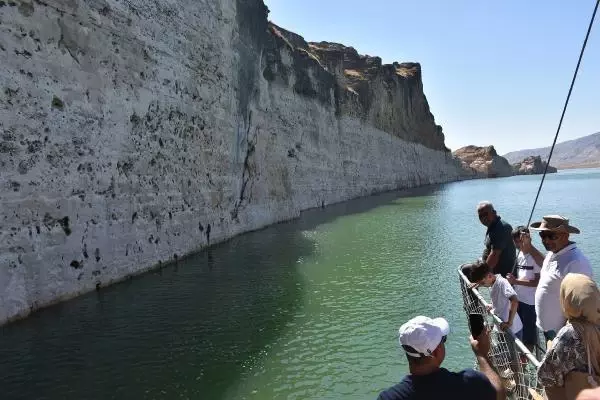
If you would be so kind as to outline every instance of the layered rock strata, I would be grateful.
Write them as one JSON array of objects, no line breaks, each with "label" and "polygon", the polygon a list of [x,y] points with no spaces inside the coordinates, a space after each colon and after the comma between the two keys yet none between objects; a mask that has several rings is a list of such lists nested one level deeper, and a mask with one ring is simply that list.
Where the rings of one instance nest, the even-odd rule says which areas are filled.
[{"label": "layered rock strata", "polygon": [[117,1],[27,0],[0,3],[0,186],[0,323],[25,315],[38,308],[98,288],[176,259],[231,236],[298,216],[302,210],[388,190],[457,180],[472,176],[445,147],[442,130],[435,123],[423,91],[420,66],[416,63],[383,65],[379,58],[361,56],[354,49],[331,43],[308,44],[299,36],[267,23],[267,8],[258,0]]}]

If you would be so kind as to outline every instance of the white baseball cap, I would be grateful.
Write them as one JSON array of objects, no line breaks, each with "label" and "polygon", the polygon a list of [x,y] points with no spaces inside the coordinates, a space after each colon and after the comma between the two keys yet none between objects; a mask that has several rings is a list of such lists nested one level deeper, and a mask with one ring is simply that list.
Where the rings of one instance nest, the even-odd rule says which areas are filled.
[{"label": "white baseball cap", "polygon": [[[403,324],[399,329],[399,340],[400,344],[404,349],[407,354],[413,357],[423,357],[430,356],[435,349],[439,346],[443,339],[449,332],[449,323],[443,318],[437,318],[433,319],[423,316],[418,316]],[[409,346],[409,349],[403,346]]]}]

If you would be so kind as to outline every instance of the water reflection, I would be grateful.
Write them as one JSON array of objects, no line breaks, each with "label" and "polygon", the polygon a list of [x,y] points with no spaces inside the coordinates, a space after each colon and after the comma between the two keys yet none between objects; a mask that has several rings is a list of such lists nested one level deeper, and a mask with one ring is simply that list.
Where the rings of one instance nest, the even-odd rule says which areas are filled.
[{"label": "water reflection", "polygon": [[254,362],[281,332],[302,303],[303,283],[298,274],[297,260],[311,258],[316,244],[304,232],[345,215],[365,212],[384,204],[390,204],[401,196],[422,196],[434,193],[439,187],[431,186],[400,192],[391,192],[307,212],[298,220],[237,237],[178,263],[88,295],[40,311],[25,320],[0,328],[0,390],[4,399],[122,399],[222,398],[226,390],[243,372],[248,374]]}]

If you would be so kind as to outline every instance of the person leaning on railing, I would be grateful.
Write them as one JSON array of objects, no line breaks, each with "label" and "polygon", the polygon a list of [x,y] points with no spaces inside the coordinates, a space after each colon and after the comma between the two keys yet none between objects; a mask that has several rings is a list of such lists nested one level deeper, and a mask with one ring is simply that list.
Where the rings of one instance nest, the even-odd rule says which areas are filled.
[{"label": "person leaning on railing", "polygon": [[547,352],[538,370],[538,382],[543,385],[549,400],[572,400],[584,389],[596,387],[600,384],[600,331],[600,292],[594,281],[586,275],[570,273],[564,277],[560,287],[560,303],[562,311],[567,320],[567,324],[560,329]]},{"label": "person leaning on railing", "polygon": [[489,265],[494,274],[499,274],[504,277],[511,272],[515,263],[516,253],[514,244],[512,240],[512,226],[500,217],[491,202],[487,201],[483,201],[478,204],[477,209],[478,217],[481,224],[487,227],[485,238],[485,248],[482,255],[482,261]]},{"label": "person leaning on railing", "polygon": [[442,398],[468,400],[500,400],[506,398],[505,390],[498,375],[493,369],[488,358],[490,347],[489,333],[487,329],[476,339],[471,338],[471,345],[478,361],[480,371],[465,369],[459,372],[451,372],[441,366],[445,357],[445,343],[449,330],[448,322],[442,318],[433,319],[423,316],[417,316],[401,326],[399,330],[399,342],[405,353],[408,360],[410,373],[399,383],[381,392],[377,400],[408,400],[412,399],[427,400],[437,400]]}]

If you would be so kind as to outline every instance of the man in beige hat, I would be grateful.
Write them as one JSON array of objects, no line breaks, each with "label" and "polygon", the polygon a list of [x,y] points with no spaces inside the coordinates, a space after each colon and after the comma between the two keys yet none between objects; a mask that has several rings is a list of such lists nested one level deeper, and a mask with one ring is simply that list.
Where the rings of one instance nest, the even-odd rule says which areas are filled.
[{"label": "man in beige hat", "polygon": [[542,265],[539,282],[535,295],[535,308],[537,316],[536,324],[544,333],[546,340],[552,340],[566,321],[561,311],[560,300],[560,286],[563,279],[568,273],[579,273],[592,277],[593,273],[588,259],[577,246],[575,242],[569,240],[569,234],[580,234],[580,229],[570,225],[568,219],[559,215],[543,216],[542,221],[531,223],[530,228],[537,231],[547,252],[545,257],[532,245],[530,236],[526,232],[522,236],[522,243],[523,251],[532,255],[536,262]]}]

